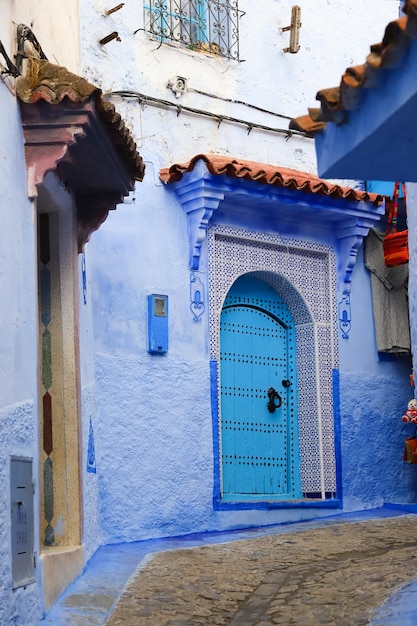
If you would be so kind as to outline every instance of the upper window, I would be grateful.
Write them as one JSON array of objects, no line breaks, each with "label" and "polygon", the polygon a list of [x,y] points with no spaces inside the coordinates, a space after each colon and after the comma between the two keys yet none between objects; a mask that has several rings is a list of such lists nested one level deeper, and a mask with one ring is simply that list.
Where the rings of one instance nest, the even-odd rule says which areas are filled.
[{"label": "upper window", "polygon": [[154,35],[163,42],[176,42],[192,50],[201,50],[224,57],[239,60],[239,52],[238,21],[242,13],[238,8],[238,0],[145,0],[144,8],[145,20],[145,30]]}]

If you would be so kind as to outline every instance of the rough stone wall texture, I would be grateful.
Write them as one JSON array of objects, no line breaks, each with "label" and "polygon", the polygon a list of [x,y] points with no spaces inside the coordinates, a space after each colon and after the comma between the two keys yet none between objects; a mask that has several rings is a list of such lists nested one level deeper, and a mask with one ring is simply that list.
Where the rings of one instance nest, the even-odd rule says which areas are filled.
[{"label": "rough stone wall texture", "polygon": [[341,399],[342,465],[344,506],[345,510],[381,506],[385,502],[396,503],[415,502],[417,495],[417,485],[416,466],[403,461],[404,438],[414,434],[415,426],[401,423],[401,414],[399,408],[406,393],[411,394],[408,386],[394,385],[391,376],[375,376],[346,372],[342,374],[340,387]]},{"label": "rough stone wall texture", "polygon": [[[38,493],[37,466],[34,456],[34,444],[37,440],[37,411],[32,402],[22,402],[3,408],[0,412],[1,435],[0,440],[0,504],[2,513],[0,517],[0,553],[1,557],[0,578],[0,624],[35,625],[42,611],[42,601],[39,580],[26,586],[13,590],[12,585],[11,539],[10,465],[10,456],[14,455],[33,459],[33,478],[36,486],[35,501],[35,520],[38,513],[38,507],[36,503],[36,493]],[[39,543],[35,534],[35,551]],[[35,569],[35,573],[39,579],[39,574]],[[35,523],[35,533],[38,527]]]},{"label": "rough stone wall texture", "polygon": [[100,442],[97,461],[101,469],[101,498],[103,531],[107,540],[132,540],[144,534],[149,537],[168,536],[177,533],[179,528],[185,533],[204,527],[204,516],[210,508],[212,491],[212,451],[208,444],[211,438],[211,423],[206,418],[209,413],[209,393],[208,367],[203,363],[191,362],[173,363],[166,359],[157,362],[146,356],[98,355],[97,364],[99,407],[100,418],[98,432]]}]

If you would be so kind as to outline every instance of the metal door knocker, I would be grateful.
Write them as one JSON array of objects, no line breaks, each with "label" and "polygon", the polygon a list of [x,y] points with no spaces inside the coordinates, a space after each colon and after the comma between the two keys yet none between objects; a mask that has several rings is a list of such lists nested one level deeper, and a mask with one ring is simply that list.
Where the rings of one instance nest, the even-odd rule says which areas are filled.
[{"label": "metal door knocker", "polygon": [[[270,414],[274,413],[277,409],[281,407],[282,403],[282,399],[278,392],[272,387],[271,386],[268,390],[268,396],[269,400],[267,404],[267,408]],[[274,400],[277,399],[279,404],[275,404]]]}]

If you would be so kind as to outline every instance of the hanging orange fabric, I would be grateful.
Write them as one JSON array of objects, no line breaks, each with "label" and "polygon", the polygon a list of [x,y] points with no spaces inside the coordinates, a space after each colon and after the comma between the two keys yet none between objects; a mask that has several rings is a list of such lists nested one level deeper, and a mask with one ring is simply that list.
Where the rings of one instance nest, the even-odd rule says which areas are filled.
[{"label": "hanging orange fabric", "polygon": [[417,464],[417,438],[414,437],[410,438],[405,438],[405,447],[403,456],[403,460],[404,460],[411,464]]},{"label": "hanging orange fabric", "polygon": [[[383,247],[385,264],[389,267],[394,267],[408,262],[409,258],[408,241],[408,230],[397,232],[398,208],[398,201],[400,182],[395,182],[393,197],[389,202],[388,207],[389,208],[386,235],[383,243]],[[404,196],[404,202],[406,206],[406,193],[405,184],[401,183]]]}]

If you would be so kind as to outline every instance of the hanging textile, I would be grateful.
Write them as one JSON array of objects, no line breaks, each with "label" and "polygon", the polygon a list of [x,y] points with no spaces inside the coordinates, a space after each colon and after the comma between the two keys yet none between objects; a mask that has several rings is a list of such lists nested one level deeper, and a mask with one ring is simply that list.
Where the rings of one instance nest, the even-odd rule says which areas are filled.
[{"label": "hanging textile", "polygon": [[414,438],[405,438],[405,447],[404,451],[403,460],[407,461],[410,464],[417,464],[417,438],[413,437]]},{"label": "hanging textile", "polygon": [[[385,264],[389,267],[394,267],[408,262],[409,258],[408,243],[408,230],[401,231],[397,232],[398,210],[398,201],[400,182],[395,182],[393,197],[388,204],[388,218],[385,238],[383,244],[384,256]],[[401,183],[403,192],[405,206],[406,204],[406,193],[405,184]]]},{"label": "hanging textile", "polygon": [[384,261],[383,246],[384,234],[372,229],[369,233],[365,243],[365,265],[371,273],[371,280],[373,307],[373,314],[375,327],[377,351],[395,354],[409,354],[411,349],[408,308],[407,288],[408,284],[408,263],[392,268],[386,266]]}]

